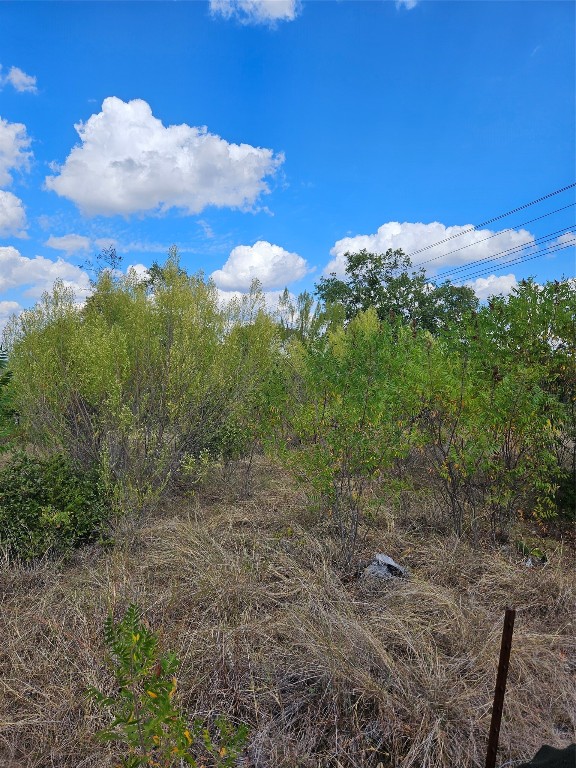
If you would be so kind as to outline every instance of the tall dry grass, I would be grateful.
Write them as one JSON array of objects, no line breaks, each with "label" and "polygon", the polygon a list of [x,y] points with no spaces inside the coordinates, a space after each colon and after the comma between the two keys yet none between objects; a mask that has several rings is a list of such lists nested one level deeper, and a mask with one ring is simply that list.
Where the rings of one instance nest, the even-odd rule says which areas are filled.
[{"label": "tall dry grass", "polygon": [[505,605],[518,609],[498,761],[509,766],[532,756],[543,742],[561,746],[574,739],[575,675],[572,609],[574,582],[571,554],[556,544],[545,567],[526,568],[512,550],[482,548],[422,529],[389,525],[367,532],[361,557],[384,551],[411,569],[408,582],[376,582],[346,577],[336,569],[338,541],[310,512],[305,498],[278,467],[260,463],[252,497],[236,498],[233,483],[212,485],[204,498],[173,501],[139,522],[124,521],[116,530],[117,544],[113,550],[83,549],[65,563],[44,562],[29,569],[3,567],[0,572],[0,765],[4,768],[108,768],[116,764],[113,748],[95,741],[93,733],[105,723],[103,714],[89,706],[83,694],[88,684],[106,688],[113,683],[104,661],[102,625],[110,608],[120,614],[131,601],[141,606],[150,625],[160,633],[163,647],[175,650],[180,657],[179,702],[186,711],[209,719],[220,712],[250,725],[250,741],[242,765],[263,768],[339,768],[391,766],[398,768],[475,768],[483,765]]}]

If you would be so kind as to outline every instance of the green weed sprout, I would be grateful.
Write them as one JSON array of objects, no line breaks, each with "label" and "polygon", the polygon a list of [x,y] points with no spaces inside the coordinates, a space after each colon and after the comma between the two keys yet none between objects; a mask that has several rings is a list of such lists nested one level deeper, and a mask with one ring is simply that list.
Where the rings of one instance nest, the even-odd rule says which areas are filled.
[{"label": "green weed sprout", "polygon": [[107,696],[92,686],[87,691],[88,697],[113,714],[113,720],[110,726],[98,732],[97,736],[106,741],[119,740],[128,746],[128,754],[121,763],[122,768],[169,768],[175,765],[188,765],[196,768],[232,768],[247,739],[247,726],[236,727],[223,717],[215,719],[218,738],[215,742],[199,718],[189,725],[172,700],[177,688],[176,672],[180,663],[174,653],[159,654],[158,638],[142,621],[140,609],[131,603],[122,619],[115,623],[111,615],[106,619],[104,632],[105,641],[111,656],[110,660],[118,688],[115,695]]}]

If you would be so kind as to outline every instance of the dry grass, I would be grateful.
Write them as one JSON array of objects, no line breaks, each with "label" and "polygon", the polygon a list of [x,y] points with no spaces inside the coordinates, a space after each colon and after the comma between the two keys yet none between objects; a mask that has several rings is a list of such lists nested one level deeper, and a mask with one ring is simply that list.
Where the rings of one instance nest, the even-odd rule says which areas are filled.
[{"label": "dry grass", "polygon": [[234,499],[233,486],[211,486],[211,498],[168,505],[137,525],[123,524],[114,550],[83,549],[67,563],[43,563],[31,569],[0,569],[1,604],[0,627],[0,764],[5,768],[108,768],[114,765],[113,752],[92,738],[104,716],[85,703],[84,690],[89,685],[108,686],[111,680],[103,661],[102,624],[110,607],[121,613],[130,601],[140,604],[151,626],[160,631],[163,647],[175,650],[181,659],[180,703],[188,712],[208,717],[218,712],[249,723],[252,735],[243,765],[261,768],[339,768],[393,766],[400,768],[468,768],[483,766],[504,607],[513,604],[518,610],[498,761],[509,764],[531,757],[543,742],[559,746],[573,740],[574,684],[572,604],[574,581],[571,557],[558,546],[546,567],[525,568],[510,551],[477,551],[465,542],[420,531],[395,528],[368,533],[361,555],[384,551],[412,570],[409,582],[378,583],[342,578],[335,566],[336,544],[321,525],[315,525],[303,497],[280,469],[262,463],[258,468],[254,495],[248,500]]}]

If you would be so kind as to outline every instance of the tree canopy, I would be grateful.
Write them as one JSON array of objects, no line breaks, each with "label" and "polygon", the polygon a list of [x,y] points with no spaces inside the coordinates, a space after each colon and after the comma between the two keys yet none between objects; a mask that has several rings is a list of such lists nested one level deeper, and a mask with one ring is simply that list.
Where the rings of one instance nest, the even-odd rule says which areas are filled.
[{"label": "tree canopy", "polygon": [[478,300],[470,287],[456,286],[447,281],[437,285],[428,278],[422,268],[414,269],[409,257],[400,249],[390,249],[383,253],[373,253],[363,249],[356,253],[346,252],[345,278],[340,278],[334,273],[322,278],[316,286],[316,294],[325,305],[340,304],[344,307],[347,320],[351,319],[361,312],[373,307],[381,320],[398,319],[436,333],[449,323],[457,322],[478,309]]}]

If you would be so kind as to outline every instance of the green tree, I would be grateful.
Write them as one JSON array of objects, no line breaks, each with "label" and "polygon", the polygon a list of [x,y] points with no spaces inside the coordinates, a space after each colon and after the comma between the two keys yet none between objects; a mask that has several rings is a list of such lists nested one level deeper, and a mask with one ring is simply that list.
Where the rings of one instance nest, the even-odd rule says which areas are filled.
[{"label": "green tree", "polygon": [[108,269],[102,272],[91,296],[82,309],[77,306],[70,291],[60,282],[33,309],[23,312],[8,329],[15,398],[27,439],[46,452],[63,452],[85,469],[99,465],[107,482],[120,493],[119,501],[153,497],[177,478],[184,463],[189,466],[202,455],[213,460],[236,458],[247,448],[253,400],[274,349],[277,327],[264,311],[262,294],[256,291],[227,308],[222,308],[215,286],[200,275],[189,276],[172,256],[161,268],[161,277],[151,290],[134,272],[114,277]]},{"label": "green tree", "polygon": [[356,550],[359,528],[371,499],[377,507],[380,499],[395,496],[396,490],[391,471],[408,453],[417,436],[412,428],[422,405],[422,388],[418,381],[422,367],[420,361],[422,344],[406,326],[379,321],[375,308],[360,313],[346,325],[333,322],[327,331],[309,340],[291,339],[285,357],[268,381],[268,433],[284,461],[308,484],[334,523],[341,542],[343,561],[348,566]]},{"label": "green tree", "polygon": [[340,304],[344,306],[347,319],[355,317],[358,313],[374,307],[380,320],[399,319],[435,333],[452,323],[458,322],[478,307],[478,301],[470,288],[453,286],[449,281],[436,286],[427,278],[423,269],[414,269],[409,258],[401,249],[389,250],[384,253],[371,253],[364,249],[356,253],[346,253],[345,279],[339,279],[334,272],[328,278],[322,277],[316,287],[316,294],[325,305]]},{"label": "green tree", "polygon": [[276,314],[283,338],[287,339],[295,336],[301,339],[309,338],[318,332],[319,326],[322,322],[320,308],[313,295],[307,291],[301,292],[294,300],[286,287],[279,299]]},{"label": "green tree", "polygon": [[9,437],[14,431],[14,418],[15,414],[12,406],[9,385],[12,378],[12,373],[8,368],[8,356],[6,351],[0,344],[0,452],[6,449],[6,442]]},{"label": "green tree", "polygon": [[574,515],[576,479],[576,340],[576,286],[573,280],[566,279],[551,281],[541,285],[530,279],[521,282],[509,296],[492,297],[470,320],[462,341],[471,362],[477,371],[483,371],[487,379],[499,382],[512,378],[522,383],[518,391],[522,391],[529,380],[531,390],[552,403],[544,420],[550,421],[547,445],[555,454],[560,476],[555,472],[555,482],[559,483],[558,505],[569,514]]}]

